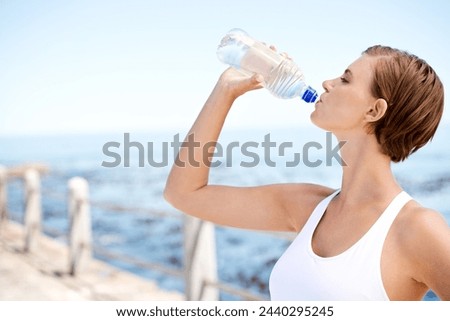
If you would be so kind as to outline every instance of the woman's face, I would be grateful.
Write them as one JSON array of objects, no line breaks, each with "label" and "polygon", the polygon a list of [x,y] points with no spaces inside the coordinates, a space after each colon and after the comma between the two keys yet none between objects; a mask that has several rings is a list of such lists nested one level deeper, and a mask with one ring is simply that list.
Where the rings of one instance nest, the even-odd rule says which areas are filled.
[{"label": "woman's face", "polygon": [[319,127],[337,134],[341,132],[347,132],[357,130],[365,130],[364,127],[367,123],[365,116],[367,112],[375,102],[376,98],[371,95],[371,88],[373,73],[373,68],[377,58],[365,55],[363,55],[349,66],[340,77],[333,79],[324,81],[322,85],[325,91],[320,97],[320,99],[315,105],[315,109],[310,116],[313,123]]}]

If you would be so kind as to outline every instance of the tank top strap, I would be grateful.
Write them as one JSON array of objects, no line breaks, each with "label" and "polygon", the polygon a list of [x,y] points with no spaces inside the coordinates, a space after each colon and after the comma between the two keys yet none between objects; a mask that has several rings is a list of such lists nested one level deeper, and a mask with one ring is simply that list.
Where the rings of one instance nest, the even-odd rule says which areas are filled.
[{"label": "tank top strap", "polygon": [[328,206],[331,201],[340,191],[340,189],[339,189],[334,192],[322,200],[320,201],[311,214],[302,231],[302,234],[307,235],[314,232],[315,229],[325,212]]},{"label": "tank top strap", "polygon": [[375,224],[376,228],[384,231],[383,235],[384,234],[388,235],[387,234],[393,222],[401,210],[412,198],[406,191],[402,191],[394,198],[384,211],[378,220]]}]

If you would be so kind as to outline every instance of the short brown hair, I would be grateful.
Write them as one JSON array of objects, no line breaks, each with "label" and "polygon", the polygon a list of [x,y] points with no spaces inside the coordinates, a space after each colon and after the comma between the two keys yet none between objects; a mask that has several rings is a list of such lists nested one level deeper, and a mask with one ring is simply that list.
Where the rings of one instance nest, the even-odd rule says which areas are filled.
[{"label": "short brown hair", "polygon": [[379,58],[375,65],[373,81],[371,90],[374,97],[385,99],[388,105],[385,115],[369,127],[370,132],[374,133],[384,153],[390,157],[393,162],[401,162],[432,139],[442,116],[444,103],[444,91],[442,83],[434,70],[423,60],[407,52],[384,46],[377,45],[369,48],[362,53]]}]

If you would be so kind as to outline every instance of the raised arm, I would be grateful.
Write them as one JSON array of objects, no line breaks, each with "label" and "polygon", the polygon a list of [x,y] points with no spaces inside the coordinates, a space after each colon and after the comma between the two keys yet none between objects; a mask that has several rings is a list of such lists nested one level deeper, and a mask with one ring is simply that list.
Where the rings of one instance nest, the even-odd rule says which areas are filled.
[{"label": "raised arm", "polygon": [[261,75],[245,76],[230,67],[221,76],[199,115],[188,134],[169,175],[164,193],[166,200],[180,210],[188,214],[223,225],[245,228],[265,230],[296,231],[304,224],[310,212],[321,199],[330,194],[332,190],[324,187],[308,184],[283,184],[252,187],[236,187],[208,184],[211,156],[227,115],[235,99],[248,91],[261,88]]}]

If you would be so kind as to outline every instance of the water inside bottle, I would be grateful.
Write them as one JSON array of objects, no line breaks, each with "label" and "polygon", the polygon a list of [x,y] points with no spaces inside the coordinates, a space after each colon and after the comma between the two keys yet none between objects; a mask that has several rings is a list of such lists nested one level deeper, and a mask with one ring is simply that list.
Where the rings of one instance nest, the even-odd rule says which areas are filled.
[{"label": "water inside bottle", "polygon": [[248,37],[244,30],[238,29],[233,29],[226,35],[222,39],[217,49],[217,55],[220,61],[229,65],[237,69],[241,69],[241,63],[243,58],[247,53],[249,49],[251,44],[248,43]]},{"label": "water inside bottle", "polygon": [[285,58],[277,67],[272,70],[270,74],[265,80],[265,87],[271,91],[276,97],[283,98],[293,98],[300,95],[303,87],[305,87],[303,74],[293,62]]}]

